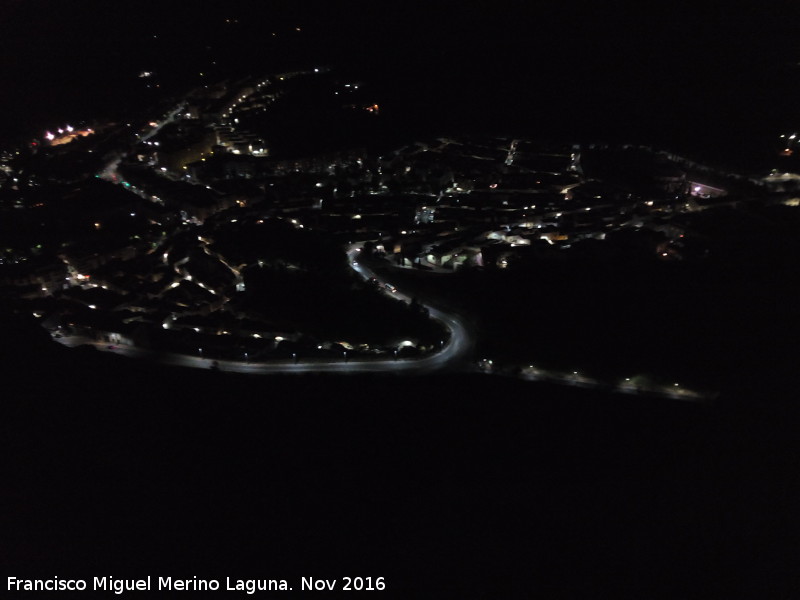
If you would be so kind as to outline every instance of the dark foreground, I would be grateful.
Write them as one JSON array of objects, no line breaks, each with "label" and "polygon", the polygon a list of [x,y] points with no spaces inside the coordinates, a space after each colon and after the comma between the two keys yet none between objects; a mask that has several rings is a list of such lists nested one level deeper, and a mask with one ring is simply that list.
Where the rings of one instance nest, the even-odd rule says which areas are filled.
[{"label": "dark foreground", "polygon": [[299,588],[299,577],[384,576],[388,586],[382,597],[429,598],[632,598],[745,597],[782,598],[798,586],[796,417],[777,393],[743,400],[728,392],[713,405],[679,403],[474,375],[417,378],[241,377],[222,373],[170,370],[91,352],[50,350],[43,344],[19,344],[3,361],[2,438],[5,446],[0,528],[3,532],[0,559],[6,575],[37,578],[169,576],[191,578],[282,578]]}]

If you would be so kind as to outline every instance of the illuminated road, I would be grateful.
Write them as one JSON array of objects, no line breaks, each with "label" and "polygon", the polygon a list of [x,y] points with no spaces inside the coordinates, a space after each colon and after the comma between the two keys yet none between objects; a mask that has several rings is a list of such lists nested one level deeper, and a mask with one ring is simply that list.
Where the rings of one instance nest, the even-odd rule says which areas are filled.
[{"label": "illuminated road", "polygon": [[[217,360],[191,355],[162,352],[118,344],[111,345],[106,342],[98,342],[89,338],[77,336],[67,336],[55,340],[67,346],[91,345],[101,350],[132,358],[147,359],[166,365],[208,369],[215,365],[220,371],[259,374],[294,373],[378,373],[421,374],[446,369],[472,369],[469,360],[472,347],[472,341],[465,324],[460,318],[443,312],[431,306],[424,305],[430,312],[431,317],[439,321],[448,329],[449,338],[438,352],[418,358],[394,358],[362,360],[351,360],[343,357],[337,360],[322,359],[274,360],[265,363],[227,360]],[[351,266],[365,281],[374,275],[371,271],[356,261],[360,248],[351,247],[347,255]],[[399,301],[410,302],[412,298],[398,291],[390,294]]]},{"label": "illuminated road", "polygon": [[[154,126],[145,134],[138,138],[138,142],[144,142],[155,135],[165,126],[173,122],[177,116],[184,110],[186,105],[183,102],[175,108],[161,121]],[[121,179],[117,172],[118,167],[121,162],[126,156],[122,155],[114,158],[98,173],[99,177],[107,181],[114,183],[120,183]]]},{"label": "illuminated road", "polygon": [[58,339],[62,344],[72,347],[83,345],[90,345],[99,349],[131,358],[149,360],[165,365],[209,369],[215,365],[219,371],[256,374],[305,373],[380,373],[421,374],[438,370],[447,364],[448,360],[442,360],[439,353],[420,359],[381,359],[356,361],[340,359],[336,361],[321,359],[301,359],[296,362],[292,359],[276,360],[265,363],[251,363],[243,361],[217,360],[182,354],[160,352],[128,346],[115,345],[111,351],[106,342],[99,342],[76,336]]},{"label": "illuminated road", "polygon": [[[87,337],[75,336],[58,337],[57,341],[68,347],[91,345],[102,351],[107,351],[131,358],[149,360],[165,365],[206,369],[215,368],[220,371],[255,374],[368,373],[422,374],[444,370],[461,370],[494,373],[490,360],[480,360],[477,367],[471,359],[473,346],[471,336],[465,323],[457,316],[445,313],[431,306],[425,305],[432,317],[442,323],[449,331],[449,339],[438,352],[419,358],[387,358],[364,360],[348,360],[345,355],[337,360],[318,358],[282,359],[260,362],[220,360],[192,355],[154,351],[136,347],[97,341]],[[642,387],[626,382],[613,387],[579,373],[561,373],[536,369],[531,366],[522,370],[520,378],[530,381],[545,381],[554,384],[619,391],[627,394],[668,397],[675,400],[700,401],[715,396],[696,392],[678,385],[661,387],[654,386]],[[371,270],[358,262],[359,248],[352,245],[348,252],[349,265],[365,280],[375,276]],[[399,291],[385,292],[400,301],[410,302],[410,297]]]},{"label": "illuminated road", "polygon": [[[423,358],[414,360],[405,360],[408,364],[416,365],[418,369],[439,369],[448,366],[454,366],[467,361],[471,353],[473,343],[467,327],[464,321],[456,315],[446,313],[432,306],[422,303],[429,312],[431,317],[440,322],[447,328],[450,335],[449,339],[441,351]],[[356,261],[361,248],[352,245],[348,252],[348,259],[351,266],[365,281],[376,276],[370,269]],[[390,294],[399,301],[410,303],[412,298],[398,290]]]}]

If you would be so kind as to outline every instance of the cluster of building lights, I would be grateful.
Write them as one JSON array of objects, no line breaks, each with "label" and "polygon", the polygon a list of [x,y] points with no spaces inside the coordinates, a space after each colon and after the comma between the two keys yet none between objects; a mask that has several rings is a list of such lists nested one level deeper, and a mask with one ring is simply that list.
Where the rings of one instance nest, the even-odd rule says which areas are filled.
[{"label": "cluster of building lights", "polygon": [[85,137],[94,133],[94,130],[90,128],[79,130],[75,130],[71,125],[67,125],[63,128],[57,128],[57,134],[47,131],[46,131],[44,136],[51,146],[66,144],[78,137]]},{"label": "cluster of building lights", "polygon": [[789,135],[783,134],[780,136],[782,139],[786,139],[785,147],[781,154],[785,156],[791,156],[793,153],[793,147],[796,143],[797,133],[793,133]]}]

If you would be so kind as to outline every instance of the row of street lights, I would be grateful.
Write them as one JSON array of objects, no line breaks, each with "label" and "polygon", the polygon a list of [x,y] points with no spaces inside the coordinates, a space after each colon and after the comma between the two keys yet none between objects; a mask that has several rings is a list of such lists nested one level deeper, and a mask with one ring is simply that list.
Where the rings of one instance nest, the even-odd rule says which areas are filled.
[{"label": "row of street lights", "polygon": [[[344,362],[349,362],[348,352],[346,350],[342,352],[342,355]],[[204,358],[204,352],[202,347],[198,347],[198,354],[201,359]],[[299,360],[298,355],[295,351],[292,354],[292,359],[296,364]],[[393,360],[397,361],[398,357],[398,349],[393,349]],[[246,350],[243,355],[245,362],[249,363],[249,354]]]}]

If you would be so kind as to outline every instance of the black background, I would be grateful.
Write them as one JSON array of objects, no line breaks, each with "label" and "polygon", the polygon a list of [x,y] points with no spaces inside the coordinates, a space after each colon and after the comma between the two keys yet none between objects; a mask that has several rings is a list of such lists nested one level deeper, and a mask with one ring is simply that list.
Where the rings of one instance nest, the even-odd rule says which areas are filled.
[{"label": "black background", "polygon": [[[681,404],[475,376],[439,376],[417,379],[251,378],[168,370],[96,356],[55,352],[18,322],[4,325],[3,467],[1,564],[5,575],[38,577],[144,576],[269,577],[384,575],[390,597],[700,598],[723,597],[790,598],[798,584],[796,414],[793,389],[727,390],[714,405]],[[778,4],[708,10],[691,3],[459,3],[421,6],[404,3],[329,3],[326,9],[290,3],[5,2],[0,35],[3,137],[13,140],[76,119],[117,115],[140,102],[138,71],[157,70],[167,91],[192,85],[206,45],[216,48],[220,71],[259,73],[320,63],[363,74],[410,132],[507,131],[521,135],[586,139],[605,138],[658,144],[733,162],[765,155],[771,140],[794,125],[797,78],[796,8]],[[220,22],[231,15],[241,20],[235,31],[223,30]]]},{"label": "black background", "polygon": [[157,71],[164,91],[184,91],[191,85],[241,73],[261,74],[287,68],[325,65],[363,76],[385,101],[385,112],[396,116],[409,131],[448,133],[476,130],[572,140],[606,140],[652,144],[750,168],[780,134],[796,126],[794,105],[798,94],[797,6],[787,2],[711,7],[702,3],[552,2],[381,3],[355,2],[312,4],[281,2],[119,2],[111,4],[88,0],[58,2],[5,0],[0,35],[3,136],[25,135],[72,120],[100,116],[119,117],[121,110],[143,105],[142,82],[137,76],[141,70]]}]

